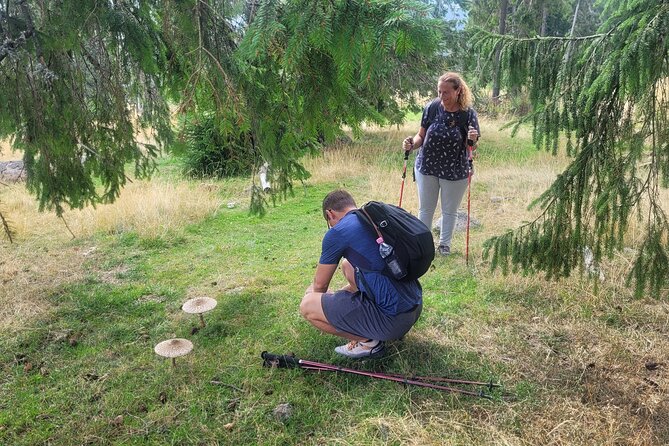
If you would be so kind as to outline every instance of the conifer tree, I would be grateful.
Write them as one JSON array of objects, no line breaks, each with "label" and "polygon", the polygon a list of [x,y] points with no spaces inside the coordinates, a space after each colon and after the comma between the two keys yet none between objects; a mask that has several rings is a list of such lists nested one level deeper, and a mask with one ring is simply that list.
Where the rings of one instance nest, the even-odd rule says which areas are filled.
[{"label": "conifer tree", "polygon": [[[179,104],[179,111],[193,118],[205,112],[214,116],[223,134],[247,138],[257,159],[270,161],[272,181],[279,193],[290,191],[292,182],[308,175],[298,160],[308,148],[332,139],[345,124],[357,130],[363,121],[397,122],[403,117],[397,101],[433,82],[439,66],[431,61],[438,47],[439,28],[420,3],[407,0],[269,0],[265,1],[197,0],[165,0],[0,0],[0,138],[12,138],[14,147],[23,151],[29,189],[37,196],[41,209],[53,209],[60,216],[64,209],[114,201],[127,179],[125,165],[131,161],[139,178],[151,174],[158,150],[172,139],[168,100]],[[152,129],[156,145],[138,143],[136,133],[143,128]],[[264,196],[255,188],[252,209],[261,213]]]},{"label": "conifer tree", "polygon": [[[150,175],[157,149],[154,145],[138,143],[134,134],[139,129],[151,126],[159,143],[165,142],[170,134],[167,108],[160,92],[163,82],[160,75],[166,67],[166,52],[159,35],[159,25],[149,8],[123,2],[1,0],[0,8],[0,138],[11,138],[15,149],[22,151],[27,175],[27,188],[38,197],[40,210],[53,209],[60,216],[65,206],[80,208],[87,205],[114,201],[126,181],[125,164],[132,161],[138,177]],[[143,113],[133,113],[134,104],[141,104]]]},{"label": "conifer tree", "polygon": [[241,79],[247,110],[241,113],[263,158],[270,162],[270,173],[284,194],[291,184],[285,180],[306,176],[298,161],[304,147],[312,146],[318,140],[330,141],[341,132],[342,125],[357,131],[363,121],[380,123],[399,122],[402,116],[397,99],[412,100],[416,90],[432,88],[439,65],[433,61],[438,45],[438,21],[428,19],[427,8],[419,3],[399,1],[372,1],[350,0],[342,2],[296,0],[291,2],[269,1],[261,2],[254,19],[240,44],[238,54],[243,75]]},{"label": "conifer tree", "polygon": [[541,209],[540,215],[532,222],[488,241],[486,249],[494,267],[521,269],[525,271],[544,271],[549,278],[564,277],[583,264],[584,252],[592,249],[595,261],[611,256],[626,245],[626,235],[631,219],[636,218],[645,231],[628,276],[639,295],[646,289],[659,294],[669,279],[669,224],[659,196],[660,188],[669,186],[669,41],[669,4],[663,0],[609,1],[603,12],[605,20],[596,35],[569,38],[551,37],[516,38],[479,32],[477,43],[489,53],[500,43],[507,87],[526,86],[529,90],[534,112],[519,122],[532,121],[534,144],[556,153],[560,137],[566,137],[566,151],[574,159],[548,189],[531,205]]}]

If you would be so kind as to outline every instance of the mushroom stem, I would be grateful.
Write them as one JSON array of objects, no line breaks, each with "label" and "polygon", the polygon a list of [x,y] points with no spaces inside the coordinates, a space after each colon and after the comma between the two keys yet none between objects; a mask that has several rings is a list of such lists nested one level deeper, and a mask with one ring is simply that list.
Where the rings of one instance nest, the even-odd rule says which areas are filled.
[{"label": "mushroom stem", "polygon": [[201,327],[205,327],[205,322],[202,314],[201,313],[199,314],[200,322]]},{"label": "mushroom stem", "polygon": [[170,358],[172,359],[172,366],[175,367],[176,367],[176,358],[172,357],[174,358]]}]

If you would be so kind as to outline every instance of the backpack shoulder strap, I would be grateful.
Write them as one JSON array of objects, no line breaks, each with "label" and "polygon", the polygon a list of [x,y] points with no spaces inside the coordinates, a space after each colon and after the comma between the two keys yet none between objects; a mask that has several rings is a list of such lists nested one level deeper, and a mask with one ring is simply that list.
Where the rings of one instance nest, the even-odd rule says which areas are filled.
[{"label": "backpack shoulder strap", "polygon": [[437,117],[439,112],[440,100],[437,98],[430,102],[427,106],[427,118],[430,123],[433,123]]},{"label": "backpack shoulder strap", "polygon": [[467,110],[460,110],[458,113],[458,126],[462,135],[463,139],[463,143],[467,144],[466,143],[468,131],[469,115],[469,109]]},{"label": "backpack shoulder strap", "polygon": [[378,228],[365,208],[365,204],[362,207],[357,210],[353,212],[357,214],[363,216],[363,217],[374,229],[376,233],[378,238],[382,238],[382,234],[380,232]]}]

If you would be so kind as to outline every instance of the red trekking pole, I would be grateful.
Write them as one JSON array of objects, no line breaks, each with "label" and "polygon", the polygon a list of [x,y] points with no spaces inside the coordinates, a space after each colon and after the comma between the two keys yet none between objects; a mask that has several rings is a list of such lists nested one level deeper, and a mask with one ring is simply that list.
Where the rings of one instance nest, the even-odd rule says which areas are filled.
[{"label": "red trekking pole", "polygon": [[404,163],[403,167],[402,180],[400,194],[399,202],[398,206],[401,207],[403,195],[404,186],[405,182],[407,166],[410,150],[406,150],[404,156]]},{"label": "red trekking pole", "polygon": [[471,186],[471,179],[473,171],[473,149],[474,141],[470,139],[467,139],[468,153],[468,192],[467,215],[466,242],[466,265],[468,265],[469,244],[470,222],[470,214],[471,202],[470,198]]},{"label": "red trekking pole", "polygon": [[279,355],[263,351],[261,355],[264,367],[277,368],[301,368],[306,370],[339,372],[365,376],[373,378],[392,381],[407,385],[412,385],[461,394],[489,399],[492,399],[491,395],[486,394],[481,390],[477,392],[456,387],[435,384],[435,382],[443,382],[453,384],[466,384],[478,386],[486,386],[491,390],[496,387],[502,387],[497,383],[493,383],[492,380],[488,383],[473,381],[458,380],[446,378],[414,377],[408,377],[396,374],[387,374],[375,372],[370,372],[329,364],[321,363],[300,359],[292,355]]}]

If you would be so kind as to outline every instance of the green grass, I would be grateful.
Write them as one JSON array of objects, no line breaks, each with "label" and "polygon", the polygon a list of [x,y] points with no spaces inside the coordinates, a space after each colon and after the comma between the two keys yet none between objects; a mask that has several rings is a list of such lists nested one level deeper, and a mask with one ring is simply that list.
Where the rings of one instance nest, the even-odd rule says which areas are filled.
[{"label": "green grass", "polygon": [[[98,238],[102,270],[120,270],[109,280],[93,279],[71,286],[54,298],[55,314],[35,329],[2,338],[3,385],[0,441],[5,444],[35,444],[49,441],[83,443],[99,437],[106,442],[171,444],[194,443],[225,439],[225,443],[251,443],[292,444],[296,439],[337,438],[342,427],[360,416],[401,416],[409,410],[415,397],[452,401],[452,397],[423,389],[404,389],[396,384],[347,375],[306,373],[298,370],[270,370],[261,368],[260,353],[265,350],[280,353],[295,352],[303,358],[352,365],[334,356],[332,349],[340,340],[319,334],[299,317],[298,306],[303,290],[311,281],[325,227],[320,214],[320,200],[333,185],[310,187],[270,211],[265,219],[249,216],[245,210],[227,209],[168,238],[140,237],[132,233]],[[364,369],[431,374],[456,363],[465,376],[488,379],[488,372],[478,376],[477,370],[490,370],[485,360],[462,351],[447,350],[408,336],[404,341],[391,344],[389,358],[360,365]],[[432,277],[426,281],[434,287],[455,286],[448,302],[428,294],[425,299],[440,311],[459,311],[475,297],[476,283],[470,279]],[[181,312],[180,305],[193,290],[215,296],[220,305],[206,317],[208,326],[191,336],[197,319]],[[175,369],[152,353],[153,344],[175,336],[191,339],[196,347],[190,356],[179,358]],[[285,425],[272,417],[272,409],[281,402],[291,402],[296,412]],[[66,331],[78,340],[71,346],[67,339],[54,342],[52,333]],[[239,400],[234,410],[227,407],[234,398]],[[463,400],[464,405],[492,404]],[[124,417],[121,425],[113,421],[119,416]],[[230,431],[223,424],[236,423]],[[159,395],[168,395],[163,403]]]},{"label": "green grass", "polygon": [[[319,333],[300,317],[298,308],[303,292],[312,280],[325,227],[320,208],[323,195],[340,184],[314,182],[297,188],[294,196],[269,209],[264,219],[249,215],[244,207],[222,207],[213,215],[165,235],[143,236],[131,229],[71,242],[69,246],[98,246],[85,265],[85,279],[53,288],[47,296],[54,311],[17,332],[0,334],[0,445],[60,444],[271,444],[539,444],[551,441],[562,444],[601,444],[633,442],[641,432],[649,445],[669,439],[658,394],[640,388],[645,377],[666,386],[662,369],[653,376],[638,366],[664,351],[654,343],[667,334],[660,307],[651,311],[650,304],[616,295],[592,296],[589,283],[546,284],[540,278],[504,277],[488,272],[479,261],[467,268],[461,253],[438,259],[421,281],[424,288],[424,314],[405,339],[388,343],[389,355],[378,360],[356,362],[338,358],[332,349],[343,340]],[[302,358],[370,371],[501,381],[505,386],[493,392],[493,402],[341,373],[262,368],[261,352],[293,353]],[[494,169],[520,165],[539,155],[526,140],[509,140],[502,135],[489,139],[481,149]],[[385,132],[374,132],[356,143],[388,150],[368,161],[377,169],[397,168],[397,143]],[[174,336],[192,340],[194,352],[176,361],[176,368],[153,353],[154,344]],[[218,306],[205,316],[207,326],[197,331],[198,319],[181,311],[182,302],[203,294],[218,299]],[[369,185],[363,167],[358,177],[341,179],[354,194],[363,194]],[[290,403],[294,412],[286,422],[276,419],[272,411],[281,403]],[[225,186],[240,190],[240,180],[220,181],[222,197],[235,196]],[[635,403],[656,410],[648,416],[630,415]],[[559,432],[566,419],[579,429]],[[171,160],[162,161],[172,176],[176,165]],[[477,195],[492,185],[475,184]],[[333,285],[344,284],[339,275]],[[620,386],[601,384],[616,381]]]}]

